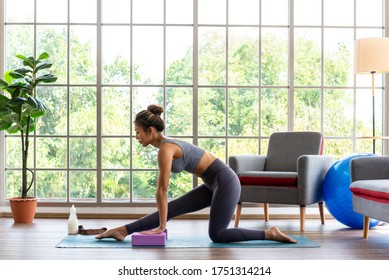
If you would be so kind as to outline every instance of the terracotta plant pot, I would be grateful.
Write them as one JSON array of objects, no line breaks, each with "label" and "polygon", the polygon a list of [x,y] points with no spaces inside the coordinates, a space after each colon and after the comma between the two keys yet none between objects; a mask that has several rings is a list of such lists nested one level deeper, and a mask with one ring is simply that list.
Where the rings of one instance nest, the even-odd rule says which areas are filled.
[{"label": "terracotta plant pot", "polygon": [[15,224],[16,223],[32,223],[34,219],[35,214],[37,205],[37,198],[33,197],[29,197],[25,199],[23,199],[20,197],[9,198],[11,211],[12,212]]}]

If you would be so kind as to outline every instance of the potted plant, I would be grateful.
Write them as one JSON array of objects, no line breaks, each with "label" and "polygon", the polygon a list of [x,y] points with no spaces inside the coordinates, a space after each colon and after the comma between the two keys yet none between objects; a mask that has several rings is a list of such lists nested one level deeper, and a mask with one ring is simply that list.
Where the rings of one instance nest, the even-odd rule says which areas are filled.
[{"label": "potted plant", "polygon": [[[30,133],[35,131],[37,120],[45,114],[47,108],[36,96],[36,87],[42,83],[51,83],[57,80],[56,76],[46,72],[53,65],[47,62],[49,55],[44,51],[37,59],[18,54],[16,57],[22,60],[23,66],[24,67],[8,71],[4,75],[4,80],[0,78],[0,89],[5,93],[0,95],[0,131],[4,130],[11,134],[20,133],[22,161],[22,178],[21,197],[10,198],[10,205],[13,216],[15,222],[31,223],[34,219],[37,202],[36,196],[28,196],[35,178],[34,171],[28,168],[27,164],[28,160],[29,150]],[[25,211],[30,211],[30,213],[23,217]]]}]

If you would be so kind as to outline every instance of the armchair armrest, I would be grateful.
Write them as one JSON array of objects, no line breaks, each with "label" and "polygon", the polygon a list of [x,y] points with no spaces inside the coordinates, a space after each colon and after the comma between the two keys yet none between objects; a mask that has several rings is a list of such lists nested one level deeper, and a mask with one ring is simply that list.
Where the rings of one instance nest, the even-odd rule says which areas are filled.
[{"label": "armchair armrest", "polygon": [[386,179],[389,179],[389,156],[368,156],[364,157],[360,157],[354,158],[350,161],[350,173],[352,182],[362,180]]},{"label": "armchair armrest", "polygon": [[308,205],[323,200],[323,196],[322,192],[323,182],[325,176],[327,172],[333,163],[333,159],[331,156],[317,155],[304,155],[298,158],[297,166],[298,178],[298,200],[300,205]]},{"label": "armchair armrest", "polygon": [[266,160],[266,156],[260,155],[237,155],[233,156],[230,156],[228,160],[229,162],[229,166],[233,169],[235,173],[239,175],[241,173],[247,171],[263,171],[264,169],[265,164]]}]

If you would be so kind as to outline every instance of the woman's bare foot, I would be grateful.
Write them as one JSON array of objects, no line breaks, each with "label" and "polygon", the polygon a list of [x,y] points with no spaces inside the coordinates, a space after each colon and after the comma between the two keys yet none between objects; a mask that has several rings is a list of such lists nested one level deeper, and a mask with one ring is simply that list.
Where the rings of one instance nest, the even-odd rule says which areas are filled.
[{"label": "woman's bare foot", "polygon": [[265,240],[272,240],[287,243],[297,243],[297,241],[283,233],[276,227],[271,227],[270,229],[266,230],[265,231]]},{"label": "woman's bare foot", "polygon": [[124,226],[120,226],[122,227],[119,227],[105,231],[104,233],[100,234],[95,237],[96,239],[113,238],[119,241],[123,241],[126,238],[127,234],[126,228]]}]

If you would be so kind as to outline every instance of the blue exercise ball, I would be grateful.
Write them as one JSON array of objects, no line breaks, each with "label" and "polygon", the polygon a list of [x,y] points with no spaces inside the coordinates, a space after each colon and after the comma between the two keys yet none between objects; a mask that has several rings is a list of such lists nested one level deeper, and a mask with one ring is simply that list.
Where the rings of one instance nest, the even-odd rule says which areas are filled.
[{"label": "blue exercise ball", "polygon": [[[353,158],[373,155],[371,154],[358,153],[360,154],[353,154],[345,157],[335,162],[328,171],[324,179],[323,190],[323,196],[326,207],[332,216],[341,223],[349,227],[357,229],[363,229],[363,215],[360,214],[353,211],[352,202],[352,194],[349,188],[351,182],[350,169],[350,162]],[[370,227],[378,225],[379,221],[372,219],[371,218]]]}]

